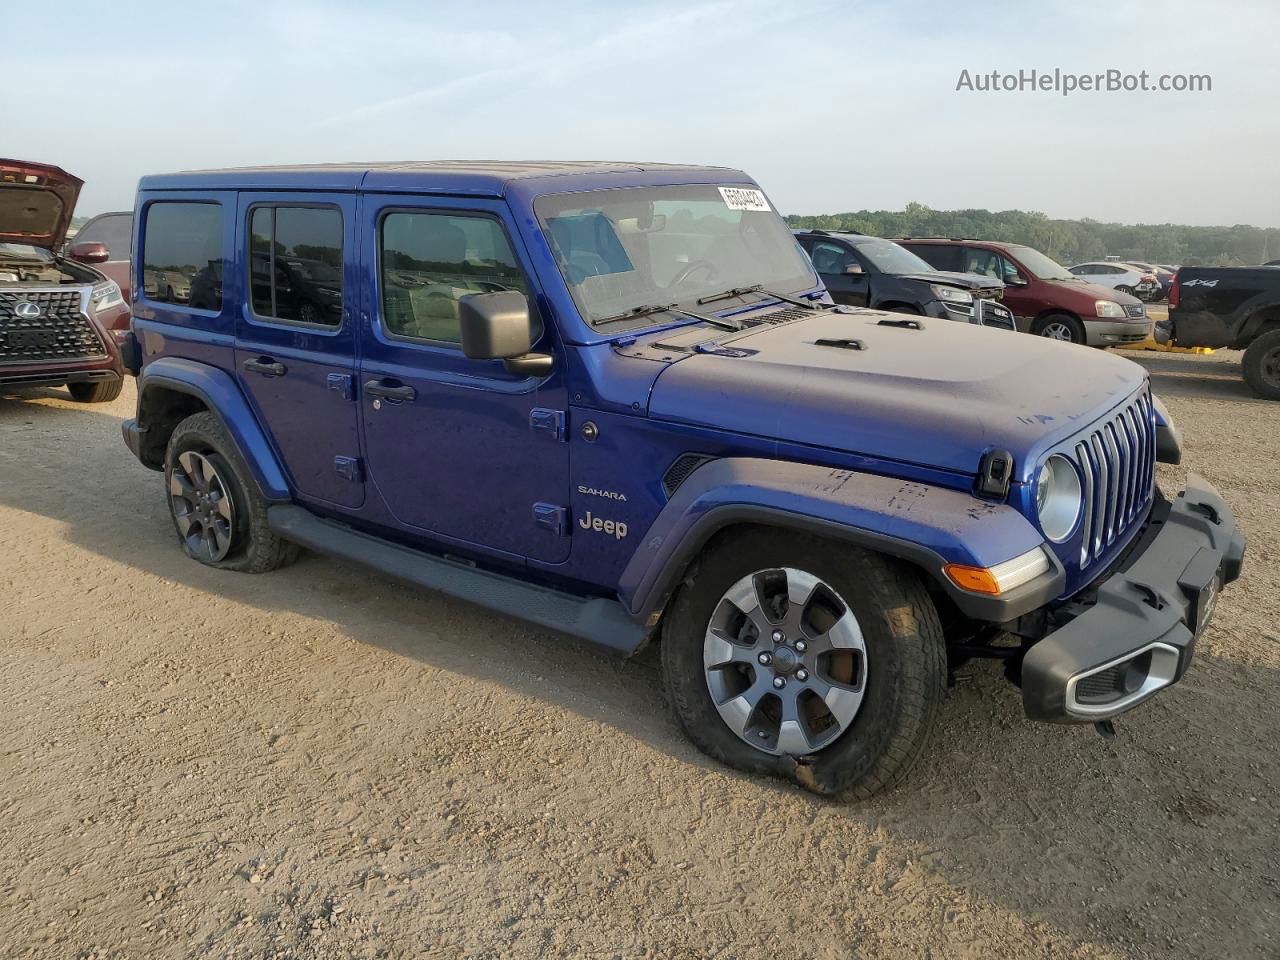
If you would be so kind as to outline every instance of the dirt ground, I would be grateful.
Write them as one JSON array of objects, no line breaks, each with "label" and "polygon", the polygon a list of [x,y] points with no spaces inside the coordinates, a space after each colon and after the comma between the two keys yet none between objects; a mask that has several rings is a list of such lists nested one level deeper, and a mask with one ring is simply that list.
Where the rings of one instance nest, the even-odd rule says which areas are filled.
[{"label": "dirt ground", "polygon": [[828,803],[786,785],[736,774],[705,759],[684,740],[665,706],[653,657],[624,663],[534,628],[314,556],[266,577],[213,572],[182,557],[164,508],[159,477],[137,465],[122,445],[118,422],[132,413],[132,387],[113,405],[80,407],[53,389],[0,404],[0,956],[61,958],[276,957],[604,958],[1145,957],[1280,957],[1280,561],[1280,405],[1253,399],[1241,382],[1237,353],[1205,357],[1137,353],[1186,435],[1185,465],[1160,472],[1170,486],[1190,467],[1223,490],[1251,541],[1244,579],[1226,592],[1186,681],[1120,723],[1112,744],[1088,729],[1029,724],[995,666],[974,664],[947,698],[936,743],[906,786],[861,806]]}]

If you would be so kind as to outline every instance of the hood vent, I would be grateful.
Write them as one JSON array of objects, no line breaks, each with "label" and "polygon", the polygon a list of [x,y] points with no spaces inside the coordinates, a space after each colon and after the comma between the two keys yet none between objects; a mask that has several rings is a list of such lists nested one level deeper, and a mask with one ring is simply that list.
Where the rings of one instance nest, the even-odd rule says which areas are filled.
[{"label": "hood vent", "polygon": [[880,319],[876,325],[900,328],[918,330],[923,330],[924,326],[921,321],[913,319]]},{"label": "hood vent", "polygon": [[814,341],[815,345],[822,346],[859,351],[864,351],[866,347],[863,341],[857,339],[847,338],[822,338]]}]

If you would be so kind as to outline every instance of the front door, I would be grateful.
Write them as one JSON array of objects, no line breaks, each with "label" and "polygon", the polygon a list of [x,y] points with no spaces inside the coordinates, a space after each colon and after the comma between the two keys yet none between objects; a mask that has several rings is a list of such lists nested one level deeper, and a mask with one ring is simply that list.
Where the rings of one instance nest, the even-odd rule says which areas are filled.
[{"label": "front door", "polygon": [[235,352],[236,372],[300,497],[354,509],[365,501],[361,471],[355,385],[355,304],[351,302],[358,288],[355,200],[353,195],[241,194],[237,235],[245,294],[237,325]]},{"label": "front door", "polygon": [[[816,271],[836,303],[857,306],[868,306],[870,298],[870,279],[865,266],[853,252],[841,244],[814,239],[806,243]],[[850,272],[851,268],[856,268],[854,272]]]},{"label": "front door", "polygon": [[570,543],[567,526],[569,472],[564,358],[552,330],[543,331],[537,350],[556,354],[556,368],[541,380],[508,373],[501,361],[470,360],[461,353],[457,303],[466,294],[506,290],[525,292],[536,317],[537,292],[525,254],[503,204],[492,200],[365,196],[361,238],[374,274],[367,312],[361,322],[360,412],[370,479],[399,524],[482,550],[555,563],[567,559]]}]

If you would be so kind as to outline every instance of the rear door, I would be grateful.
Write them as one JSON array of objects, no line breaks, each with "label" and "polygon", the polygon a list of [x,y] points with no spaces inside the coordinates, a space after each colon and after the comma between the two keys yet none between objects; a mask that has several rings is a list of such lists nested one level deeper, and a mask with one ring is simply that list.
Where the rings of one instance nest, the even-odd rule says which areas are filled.
[{"label": "rear door", "polygon": [[355,328],[352,298],[358,290],[355,197],[349,194],[241,193],[236,257],[246,292],[237,321],[235,358],[237,375],[301,497],[347,508],[358,508],[364,500],[355,394]]},{"label": "rear door", "polygon": [[406,528],[482,550],[555,563],[567,558],[570,547],[568,524],[569,469],[564,355],[551,328],[543,331],[533,350],[556,355],[556,366],[547,378],[531,378],[508,372],[501,361],[471,360],[461,353],[457,303],[466,294],[514,290],[525,294],[536,319],[539,290],[505,203],[484,199],[367,195],[363,198],[362,239],[371,267],[372,290],[361,325],[360,412],[370,480],[398,522]]}]

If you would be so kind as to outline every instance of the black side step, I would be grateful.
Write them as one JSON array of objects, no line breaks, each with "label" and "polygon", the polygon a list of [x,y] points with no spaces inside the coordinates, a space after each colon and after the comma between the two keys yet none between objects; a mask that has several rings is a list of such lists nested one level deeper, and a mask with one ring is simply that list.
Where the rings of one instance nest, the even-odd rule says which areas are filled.
[{"label": "black side step", "polygon": [[627,655],[642,646],[643,632],[618,601],[605,598],[583,598],[542,587],[390,543],[318,517],[298,505],[281,504],[267,508],[268,525],[278,535],[322,554],[351,560],[388,575],[496,611],[599,644]]}]

